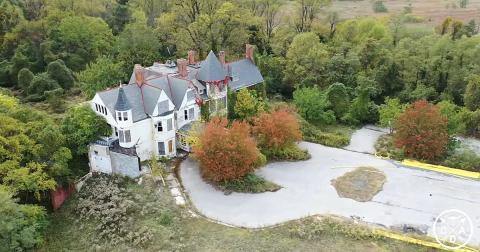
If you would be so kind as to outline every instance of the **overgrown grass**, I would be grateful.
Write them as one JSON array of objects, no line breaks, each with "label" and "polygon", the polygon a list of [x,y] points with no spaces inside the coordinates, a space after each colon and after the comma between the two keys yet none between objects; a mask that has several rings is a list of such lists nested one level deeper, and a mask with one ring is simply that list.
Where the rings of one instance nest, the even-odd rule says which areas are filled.
[{"label": "overgrown grass", "polygon": [[403,150],[394,147],[393,140],[391,135],[383,135],[381,136],[380,136],[375,144],[376,154],[379,156],[387,158],[402,161],[405,157],[403,151]]},{"label": "overgrown grass", "polygon": [[332,186],[334,186],[339,196],[352,199],[361,202],[366,202],[371,200],[377,193],[381,191],[386,180],[384,173],[372,167],[360,167],[352,171],[348,172],[332,181]]},{"label": "overgrown grass", "polygon": [[[142,244],[137,244],[130,242],[121,242],[113,246],[108,239],[100,239],[102,230],[97,230],[98,220],[91,218],[80,220],[76,210],[81,198],[78,194],[72,198],[57,212],[51,215],[51,224],[46,235],[46,242],[39,251],[209,251],[336,251],[401,251],[409,252],[436,251],[428,248],[374,236],[369,229],[336,219],[319,219],[315,217],[310,217],[302,220],[292,221],[277,227],[254,230],[229,227],[211,222],[199,217],[192,217],[186,210],[175,205],[167,189],[145,178],[143,185],[139,185],[130,179],[117,184],[128,196],[124,199],[132,202],[144,211],[126,212],[127,223],[124,227],[129,233],[143,227],[153,234],[153,238]],[[98,181],[93,180],[86,184],[84,190],[93,194],[91,186]],[[102,205],[111,203],[112,199],[105,199]]]},{"label": "overgrown grass", "polygon": [[346,126],[341,125],[325,126],[315,125],[306,121],[307,120],[301,120],[301,130],[305,141],[315,143],[321,144],[327,146],[339,148],[342,147],[347,146],[350,142],[351,135],[353,131],[352,129]]},{"label": "overgrown grass", "polygon": [[272,182],[268,181],[261,177],[253,173],[250,173],[242,178],[225,182],[220,183],[216,186],[223,191],[228,192],[256,193],[269,192],[273,192],[282,188],[280,186]]}]

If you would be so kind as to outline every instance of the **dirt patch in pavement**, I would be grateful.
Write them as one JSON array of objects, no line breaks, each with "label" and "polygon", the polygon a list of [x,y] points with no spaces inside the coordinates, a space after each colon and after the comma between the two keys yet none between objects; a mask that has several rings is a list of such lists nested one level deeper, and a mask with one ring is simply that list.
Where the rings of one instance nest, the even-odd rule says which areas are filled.
[{"label": "dirt patch in pavement", "polygon": [[377,193],[381,191],[386,180],[384,173],[372,167],[359,167],[353,171],[345,173],[345,174],[331,181],[332,186],[334,186],[337,192],[340,197],[349,198],[361,202],[366,202],[371,200]]}]

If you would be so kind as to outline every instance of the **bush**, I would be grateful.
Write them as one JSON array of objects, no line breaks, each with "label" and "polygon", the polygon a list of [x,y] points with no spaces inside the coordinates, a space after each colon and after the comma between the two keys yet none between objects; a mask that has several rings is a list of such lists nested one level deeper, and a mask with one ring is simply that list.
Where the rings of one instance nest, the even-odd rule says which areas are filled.
[{"label": "bush", "polygon": [[381,13],[388,12],[388,10],[383,1],[378,0],[373,3],[373,9],[375,13]]},{"label": "bush", "polygon": [[303,136],[304,140],[309,142],[321,144],[327,146],[334,147],[338,148],[346,146],[350,143],[350,136],[339,132],[325,132],[319,129],[315,126],[309,123],[302,119],[301,125],[301,129]]},{"label": "bush", "polygon": [[404,154],[402,149],[399,149],[395,147],[391,135],[383,135],[381,136],[380,136],[375,144],[376,155],[387,158],[397,160],[403,160],[404,158]]},{"label": "bush", "polygon": [[455,153],[447,158],[443,163],[446,166],[467,170],[478,172],[480,172],[480,155],[478,155],[474,152],[470,150],[467,150]]},{"label": "bush", "polygon": [[137,198],[127,192],[125,185],[129,183],[129,179],[115,176],[99,175],[95,175],[88,180],[82,191],[78,193],[78,202],[75,207],[75,211],[78,217],[77,221],[80,229],[88,228],[82,223],[88,223],[93,220],[97,224],[94,226],[95,236],[93,242],[95,244],[101,244],[106,242],[113,246],[123,243],[129,243],[140,247],[148,243],[153,237],[153,232],[146,226],[135,228],[135,220],[128,216],[154,214],[160,216],[160,223],[167,225],[171,222],[171,216],[167,213],[160,213],[158,208],[143,204],[146,202],[138,202]]},{"label": "bush", "polygon": [[73,76],[72,71],[68,69],[64,62],[62,60],[58,59],[58,60],[52,62],[48,64],[47,68],[47,72],[50,77],[51,78],[57,82],[63,89],[67,90],[73,87],[75,80]]},{"label": "bush", "polygon": [[23,68],[19,71],[18,75],[18,79],[17,83],[20,88],[24,91],[26,91],[32,81],[34,77],[34,74],[27,68]]},{"label": "bush", "polygon": [[293,113],[284,109],[279,110],[268,113],[264,113],[254,120],[254,124],[253,131],[259,145],[262,150],[272,150],[281,149],[296,143],[302,139],[302,136],[297,118]]},{"label": "bush", "polygon": [[44,94],[46,100],[49,104],[52,109],[57,112],[64,112],[65,110],[65,103],[63,95],[64,95],[64,91],[62,88],[58,88],[53,90],[47,91],[45,91]]},{"label": "bush", "polygon": [[330,105],[325,93],[323,93],[316,87],[306,87],[304,88],[298,88],[293,94],[294,102],[301,116],[308,121],[313,121],[325,124],[331,124],[335,122],[335,115],[333,111],[327,109]]},{"label": "bush", "polygon": [[254,167],[257,168],[261,167],[267,164],[267,158],[263,153],[260,152],[259,151],[258,156],[255,162],[254,163]]},{"label": "bush", "polygon": [[309,151],[299,148],[296,144],[292,144],[281,148],[273,149],[266,149],[261,151],[270,159],[277,160],[291,160],[289,161],[298,160],[306,160],[310,158],[312,156],[307,152]]},{"label": "bush", "polygon": [[444,157],[446,152],[449,139],[448,130],[448,122],[446,118],[440,114],[439,108],[423,100],[414,103],[403,113],[399,117],[395,126],[394,143],[397,148],[403,148],[405,155],[416,159],[433,161]]},{"label": "bush", "polygon": [[46,73],[41,73],[36,75],[35,75],[30,84],[27,90],[28,95],[29,94],[35,94],[43,96],[45,91],[53,90],[59,88],[59,84]]},{"label": "bush", "polygon": [[268,181],[263,178],[258,176],[253,173],[250,173],[245,176],[241,178],[223,182],[218,185],[221,190],[229,192],[231,191],[235,192],[250,193],[260,193],[269,191],[272,192],[279,190],[281,187],[274,183]]},{"label": "bush", "polygon": [[206,125],[204,130],[200,136],[197,143],[193,145],[193,155],[199,161],[202,175],[206,179],[210,181],[217,182],[226,181],[240,178],[253,171],[255,162],[258,157],[258,152],[255,141],[250,135],[249,125],[244,122],[234,121],[231,127],[227,127],[228,121],[224,118],[212,118]]},{"label": "bush", "polygon": [[384,104],[379,107],[379,118],[380,126],[383,127],[387,127],[392,128],[401,113],[403,113],[406,108],[406,105],[400,103],[400,100],[396,98],[392,99],[391,99],[387,97]]},{"label": "bush", "polygon": [[104,118],[98,115],[88,106],[77,106],[69,109],[66,113],[62,123],[62,131],[66,137],[68,145],[79,155],[86,154],[88,150],[88,144],[96,140],[100,136],[107,136],[111,134],[111,127],[106,122]]},{"label": "bush", "polygon": [[260,112],[263,111],[263,103],[259,102],[255,91],[250,91],[245,88],[239,91],[236,95],[234,108],[235,116],[240,119],[244,120],[248,120],[255,116]]},{"label": "bush", "polygon": [[28,205],[17,204],[10,193],[0,186],[0,247],[2,251],[20,251],[31,250],[37,247],[43,243],[43,231],[47,224],[46,213],[43,207]]},{"label": "bush", "polygon": [[335,83],[330,86],[329,87],[326,93],[327,97],[328,100],[331,105],[331,108],[334,112],[337,119],[340,119],[348,112],[349,108],[349,98],[348,94],[347,89],[344,84],[340,83]]}]

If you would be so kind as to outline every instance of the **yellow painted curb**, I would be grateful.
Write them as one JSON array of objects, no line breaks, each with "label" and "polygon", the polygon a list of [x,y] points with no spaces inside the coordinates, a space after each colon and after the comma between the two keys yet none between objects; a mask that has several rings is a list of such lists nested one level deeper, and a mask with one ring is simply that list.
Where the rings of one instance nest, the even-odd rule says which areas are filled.
[{"label": "yellow painted curb", "polygon": [[[405,242],[424,246],[434,248],[445,250],[446,250],[446,248],[436,242],[427,241],[408,236],[396,233],[390,232],[386,230],[380,229],[376,229],[372,231],[378,235],[389,238]],[[479,250],[467,247],[465,247],[455,250],[457,252],[478,252]]]},{"label": "yellow painted curb", "polygon": [[418,161],[406,159],[402,161],[402,165],[409,166],[424,169],[438,172],[443,173],[455,175],[465,177],[477,179],[480,179],[480,172],[475,172],[458,169],[443,166],[424,163]]}]

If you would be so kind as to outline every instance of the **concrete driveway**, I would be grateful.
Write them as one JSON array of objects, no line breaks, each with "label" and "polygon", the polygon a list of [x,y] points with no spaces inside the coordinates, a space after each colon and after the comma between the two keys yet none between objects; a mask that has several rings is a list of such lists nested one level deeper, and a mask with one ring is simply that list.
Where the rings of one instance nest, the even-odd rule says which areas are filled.
[{"label": "concrete driveway", "polygon": [[[428,228],[428,234],[433,235],[432,228],[435,218],[443,211],[454,208],[465,212],[474,222],[474,235],[469,245],[480,246],[480,182],[458,178],[427,171],[399,167],[391,161],[378,159],[371,155],[333,148],[305,142],[300,146],[308,149],[312,156],[310,160],[298,162],[281,162],[271,163],[257,171],[257,174],[282,186],[280,191],[257,194],[234,193],[227,195],[204,182],[200,175],[197,163],[189,158],[182,163],[180,173],[183,185],[193,204],[200,213],[212,219],[236,226],[254,228],[269,226],[295,219],[317,214],[332,214],[347,217],[357,217],[366,222],[378,224],[389,227],[403,224],[424,225]],[[369,202],[359,202],[346,198],[340,198],[330,183],[330,181],[359,166],[372,166],[381,170],[386,174],[387,180],[382,191]]]}]

